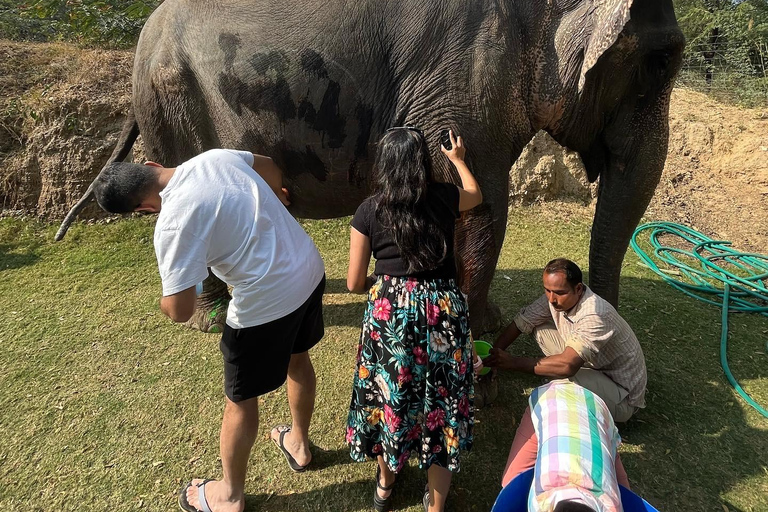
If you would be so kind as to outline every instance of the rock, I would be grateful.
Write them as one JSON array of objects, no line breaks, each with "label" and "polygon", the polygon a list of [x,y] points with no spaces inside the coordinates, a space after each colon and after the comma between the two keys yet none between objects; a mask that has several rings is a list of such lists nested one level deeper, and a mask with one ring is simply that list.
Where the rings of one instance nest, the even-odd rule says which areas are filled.
[{"label": "rock", "polygon": [[569,200],[587,204],[597,197],[597,184],[589,184],[581,159],[577,153],[563,148],[544,131],[538,133],[526,147],[512,168],[510,174],[510,204],[524,204],[552,200]]}]

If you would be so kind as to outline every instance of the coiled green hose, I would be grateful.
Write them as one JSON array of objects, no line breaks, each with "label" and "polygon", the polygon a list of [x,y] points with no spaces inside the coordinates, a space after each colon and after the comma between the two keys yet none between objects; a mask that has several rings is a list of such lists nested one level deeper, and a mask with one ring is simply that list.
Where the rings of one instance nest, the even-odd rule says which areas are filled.
[{"label": "coiled green hose", "polygon": [[[651,222],[638,227],[631,238],[630,245],[646,265],[671,285],[687,295],[722,308],[722,325],[720,351],[721,365],[729,382],[737,392],[748,404],[768,419],[768,411],[753,400],[743,389],[730,371],[727,360],[728,312],[753,312],[768,317],[768,256],[762,254],[737,252],[730,248],[731,242],[712,240],[701,233],[683,225],[669,222]],[[650,231],[649,241],[654,250],[655,260],[662,262],[669,268],[662,269],[638,244],[638,236],[645,231]],[[661,238],[667,243],[662,245]],[[768,352],[768,341],[765,348]]]}]

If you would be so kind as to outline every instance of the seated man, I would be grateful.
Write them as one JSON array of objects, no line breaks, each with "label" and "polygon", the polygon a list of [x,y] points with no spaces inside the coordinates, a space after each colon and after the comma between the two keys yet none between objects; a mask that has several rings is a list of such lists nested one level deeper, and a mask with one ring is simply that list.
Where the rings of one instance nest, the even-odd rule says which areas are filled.
[{"label": "seated man", "polygon": [[629,489],[628,480],[617,451],[620,437],[606,405],[596,394],[567,380],[556,380],[537,388],[533,391],[512,445],[502,482],[505,486],[522,472],[535,467],[533,480],[528,500],[528,510],[547,512],[581,511],[614,512],[622,510],[619,483]]},{"label": "seated man", "polygon": [[[485,366],[520,371],[557,379],[569,379],[594,392],[604,400],[616,422],[625,422],[640,408],[645,406],[644,396],[647,378],[644,356],[638,340],[629,326],[612,305],[591,291],[582,281],[582,272],[574,262],[560,258],[548,263],[543,274],[544,295],[521,311],[495,342],[491,354],[484,361]],[[532,333],[545,356],[539,359],[512,356],[504,350],[522,333]]]}]

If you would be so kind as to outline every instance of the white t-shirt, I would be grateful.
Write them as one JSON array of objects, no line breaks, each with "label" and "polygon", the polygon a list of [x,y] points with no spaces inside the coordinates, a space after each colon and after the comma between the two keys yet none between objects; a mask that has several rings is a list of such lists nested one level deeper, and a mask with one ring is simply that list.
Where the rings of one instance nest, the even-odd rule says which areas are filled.
[{"label": "white t-shirt", "polygon": [[178,166],[168,184],[160,194],[162,201],[154,235],[154,244],[165,297],[195,286],[208,276],[207,266],[219,278],[233,287],[233,298],[228,308],[227,324],[234,328],[252,327],[278,319],[298,309],[309,297],[324,275],[324,264],[314,243],[283,205],[266,182],[252,169],[253,155],[248,152],[218,149],[203,153]]}]

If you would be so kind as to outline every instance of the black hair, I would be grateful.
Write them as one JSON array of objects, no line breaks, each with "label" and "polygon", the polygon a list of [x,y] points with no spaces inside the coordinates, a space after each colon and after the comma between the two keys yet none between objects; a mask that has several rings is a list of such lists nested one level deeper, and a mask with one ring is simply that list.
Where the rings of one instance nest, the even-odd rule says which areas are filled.
[{"label": "black hair", "polygon": [[104,168],[94,181],[93,186],[93,192],[100,207],[109,213],[128,213],[134,211],[149,194],[152,188],[157,182],[157,174],[155,168],[141,164],[122,162],[112,162]]},{"label": "black hair", "polygon": [[557,503],[554,509],[554,512],[595,512],[594,509],[582,503],[574,501],[569,500],[565,500]]},{"label": "black hair", "polygon": [[405,128],[389,130],[379,141],[374,168],[377,184],[376,203],[376,217],[381,226],[391,235],[399,250],[401,256],[408,266],[408,271],[414,273],[434,268],[445,259],[448,252],[445,233],[441,230],[438,222],[428,210],[426,199],[428,185],[432,180],[432,164],[426,140],[420,130]]},{"label": "black hair", "polygon": [[579,284],[583,282],[583,277],[581,269],[572,261],[564,258],[557,258],[549,262],[544,269],[544,273],[549,274],[560,272],[564,273],[567,281],[572,288],[574,288]]}]

